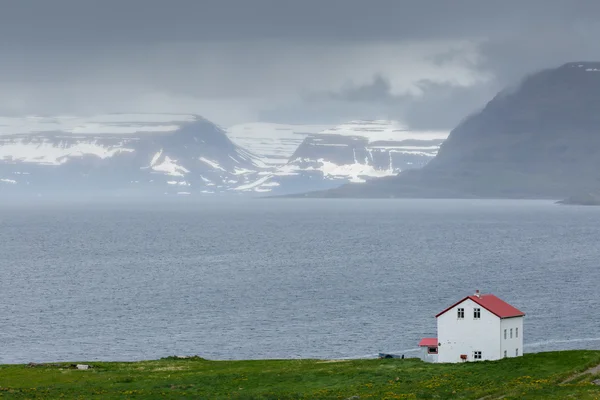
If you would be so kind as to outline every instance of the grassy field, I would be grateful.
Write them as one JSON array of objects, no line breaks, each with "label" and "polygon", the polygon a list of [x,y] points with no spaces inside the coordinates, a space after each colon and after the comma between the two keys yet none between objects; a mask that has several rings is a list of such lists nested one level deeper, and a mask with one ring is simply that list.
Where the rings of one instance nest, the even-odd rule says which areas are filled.
[{"label": "grassy field", "polygon": [[266,399],[498,399],[600,399],[600,387],[591,383],[598,375],[580,373],[600,364],[600,351],[564,351],[533,354],[499,361],[459,364],[428,364],[416,359],[346,360],[335,361],[311,360],[224,361],[210,361],[199,358],[182,359],[168,358],[155,361],[107,363],[93,362],[91,370],[78,370],[70,368],[69,363],[31,366],[21,365],[0,365],[0,398],[36,398],[40,399],[61,398],[101,399],[126,398]]}]

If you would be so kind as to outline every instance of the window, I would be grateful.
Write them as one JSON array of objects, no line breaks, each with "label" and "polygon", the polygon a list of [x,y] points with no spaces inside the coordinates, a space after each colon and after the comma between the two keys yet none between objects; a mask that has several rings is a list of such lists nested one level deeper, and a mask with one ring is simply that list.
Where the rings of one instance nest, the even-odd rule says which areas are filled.
[{"label": "window", "polygon": [[518,356],[519,354],[519,350],[517,347],[515,351],[515,356]]},{"label": "window", "polygon": [[513,330],[511,327],[510,332],[510,338],[513,338]]},{"label": "window", "polygon": [[507,356],[507,350],[504,350],[504,358],[508,357]]},{"label": "window", "polygon": [[481,312],[480,308],[474,308],[474,319],[480,319],[480,316]]},{"label": "window", "polygon": [[507,339],[507,329],[504,329],[504,339]]},{"label": "window", "polygon": [[428,354],[438,354],[438,348],[436,347],[428,347]]},{"label": "window", "polygon": [[464,317],[464,308],[458,308],[457,311],[457,315],[458,319],[463,319]]},{"label": "window", "polygon": [[474,353],[473,358],[476,359],[482,359],[482,352],[480,351],[474,351]]},{"label": "window", "polygon": [[515,337],[518,338],[518,328],[519,327],[515,328]]}]

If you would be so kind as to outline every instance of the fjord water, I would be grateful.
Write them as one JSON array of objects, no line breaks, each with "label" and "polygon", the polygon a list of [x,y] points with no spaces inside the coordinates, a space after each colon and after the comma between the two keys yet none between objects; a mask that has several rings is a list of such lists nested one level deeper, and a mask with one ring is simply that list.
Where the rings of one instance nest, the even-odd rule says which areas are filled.
[{"label": "fjord water", "polygon": [[0,211],[0,344],[0,364],[70,360],[133,360],[195,354],[212,359],[294,358],[301,357],[328,358],[373,356],[378,352],[395,352],[414,357],[419,338],[435,335],[435,314],[476,289],[494,293],[526,312],[525,329],[525,351],[600,347],[600,208],[564,206],[542,201],[356,200],[254,200],[243,202],[196,202],[185,200],[159,203],[89,203],[4,205]]}]

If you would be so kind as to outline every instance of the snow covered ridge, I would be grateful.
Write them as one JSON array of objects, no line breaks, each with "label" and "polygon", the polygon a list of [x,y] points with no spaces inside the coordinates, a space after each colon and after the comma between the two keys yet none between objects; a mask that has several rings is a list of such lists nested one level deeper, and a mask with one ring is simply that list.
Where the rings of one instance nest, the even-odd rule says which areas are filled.
[{"label": "snow covered ridge", "polygon": [[12,118],[2,118],[0,128],[3,133],[11,132],[0,136],[0,175],[4,192],[9,182],[12,190],[52,192],[64,190],[101,190],[126,192],[153,192],[159,194],[182,194],[181,187],[186,187],[185,193],[194,192],[207,194],[222,193],[249,182],[260,168],[254,163],[252,155],[229,140],[224,130],[199,116],[174,115],[118,114],[84,118],[59,117],[51,118],[30,117],[18,119]]},{"label": "snow covered ridge", "polygon": [[186,124],[190,124],[203,119],[199,116],[179,114],[107,114],[85,117],[62,116],[48,117],[38,116],[16,117],[0,117],[0,162],[16,163],[20,162],[44,165],[62,165],[75,158],[94,157],[105,159],[124,153],[134,153],[134,144],[145,135],[156,134],[172,134]]},{"label": "snow covered ridge", "polygon": [[395,121],[352,121],[352,122],[318,132],[307,136],[286,164],[279,167],[274,171],[261,173],[261,177],[254,182],[238,188],[238,190],[260,192],[283,193],[287,194],[291,189],[297,188],[301,191],[318,190],[332,188],[345,183],[361,183],[371,179],[395,175],[406,169],[419,168],[427,164],[437,153],[441,144],[447,137],[450,132],[432,131],[414,131]]},{"label": "snow covered ridge", "polygon": [[91,140],[74,140],[70,138],[32,137],[19,136],[21,137],[0,136],[0,162],[5,162],[16,163],[20,162],[27,163],[33,163],[43,165],[60,165],[66,163],[71,158],[89,156],[93,156],[103,159],[109,158],[121,153],[135,151],[128,144],[136,139],[120,139],[110,142],[105,141],[104,143],[100,140],[92,138]]},{"label": "snow covered ridge", "polygon": [[127,135],[143,133],[165,133],[177,131],[182,124],[196,121],[199,117],[194,115],[180,114],[108,114],[85,117],[63,116],[46,117],[40,116],[12,117],[0,117],[0,135],[30,134],[47,133],[51,132],[72,135]]},{"label": "snow covered ridge", "polygon": [[403,124],[397,121],[380,120],[364,121],[354,121],[318,132],[323,135],[358,136],[366,138],[371,143],[380,141],[385,142],[396,142],[408,140],[418,140],[422,141],[431,140],[444,140],[449,136],[449,131],[419,131],[411,130]]}]

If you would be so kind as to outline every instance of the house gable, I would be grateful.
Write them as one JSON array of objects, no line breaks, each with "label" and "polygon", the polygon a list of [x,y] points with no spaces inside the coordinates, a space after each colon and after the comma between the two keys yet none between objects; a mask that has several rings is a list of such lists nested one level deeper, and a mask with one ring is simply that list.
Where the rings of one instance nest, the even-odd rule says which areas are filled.
[{"label": "house gable", "polygon": [[499,318],[504,319],[504,318],[521,317],[526,314],[492,294],[485,294],[483,295],[478,295],[468,296],[462,299],[435,316],[437,318],[467,300],[473,301]]}]

